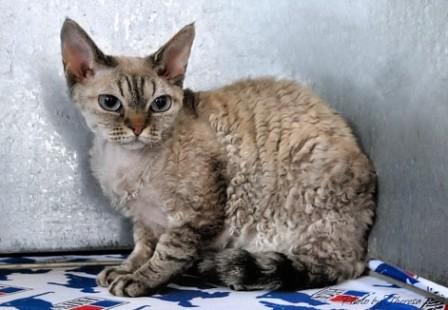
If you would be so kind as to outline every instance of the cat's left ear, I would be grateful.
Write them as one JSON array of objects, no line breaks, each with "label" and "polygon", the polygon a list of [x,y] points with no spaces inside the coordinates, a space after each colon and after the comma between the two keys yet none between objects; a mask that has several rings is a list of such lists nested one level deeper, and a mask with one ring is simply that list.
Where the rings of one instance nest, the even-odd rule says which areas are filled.
[{"label": "cat's left ear", "polygon": [[61,51],[64,68],[68,82],[72,84],[79,82],[84,82],[90,76],[94,75],[100,66],[114,66],[116,65],[113,57],[105,55],[96,45],[92,39],[88,35],[76,22],[68,18],[67,18],[64,23],[61,30]]},{"label": "cat's left ear", "polygon": [[183,28],[176,34],[163,46],[155,53],[149,57],[149,58],[153,65],[153,67],[159,75],[166,78],[170,82],[177,85],[182,86],[192,45],[195,35],[195,29],[194,24],[189,24]]}]

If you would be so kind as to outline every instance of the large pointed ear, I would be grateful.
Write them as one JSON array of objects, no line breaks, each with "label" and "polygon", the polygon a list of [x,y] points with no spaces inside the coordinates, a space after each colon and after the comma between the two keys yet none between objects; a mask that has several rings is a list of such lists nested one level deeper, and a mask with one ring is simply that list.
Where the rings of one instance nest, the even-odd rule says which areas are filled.
[{"label": "large pointed ear", "polygon": [[194,24],[189,24],[183,28],[176,34],[163,46],[155,53],[149,57],[152,63],[154,68],[160,76],[165,77],[170,82],[177,85],[182,86],[183,81],[185,74],[192,45],[195,35],[195,29]]},{"label": "large pointed ear", "polygon": [[98,48],[93,41],[81,27],[74,21],[67,18],[64,23],[61,30],[61,50],[64,68],[68,82],[72,84],[85,81],[88,77],[93,76],[100,65],[110,66],[114,66],[114,60],[112,57],[104,55]]}]

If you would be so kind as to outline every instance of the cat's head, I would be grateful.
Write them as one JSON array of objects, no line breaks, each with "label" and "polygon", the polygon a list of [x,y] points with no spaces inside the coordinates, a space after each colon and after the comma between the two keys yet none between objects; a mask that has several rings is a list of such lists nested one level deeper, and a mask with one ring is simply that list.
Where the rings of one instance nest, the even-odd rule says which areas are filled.
[{"label": "cat's head", "polygon": [[66,19],[61,30],[61,45],[64,70],[72,99],[79,107],[88,125],[94,133],[113,143],[119,144],[128,149],[141,149],[147,146],[153,146],[163,142],[171,133],[175,124],[176,118],[183,104],[183,94],[182,85],[195,32],[193,24],[187,26],[182,29],[155,53],[146,57],[117,57],[104,54],[82,28],[74,20]]}]

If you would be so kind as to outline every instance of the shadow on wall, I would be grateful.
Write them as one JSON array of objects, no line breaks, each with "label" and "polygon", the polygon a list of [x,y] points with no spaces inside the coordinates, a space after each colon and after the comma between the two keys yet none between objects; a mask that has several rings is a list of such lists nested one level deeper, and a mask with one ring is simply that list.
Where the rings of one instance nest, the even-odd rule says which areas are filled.
[{"label": "shadow on wall", "polygon": [[[98,209],[97,214],[105,213],[111,216],[117,216],[119,213],[109,206],[109,202],[103,194],[98,182],[90,173],[89,150],[92,143],[93,135],[87,126],[81,114],[75,105],[69,98],[67,86],[65,82],[65,78],[60,76],[57,69],[52,70],[51,67],[42,67],[39,71],[39,80],[41,87],[42,101],[47,112],[48,118],[55,130],[62,138],[65,145],[76,153],[79,166],[79,179],[82,195],[81,200],[88,201]],[[120,240],[127,240],[132,230],[129,222],[125,221],[124,225],[120,225]]]},{"label": "shadow on wall", "polygon": [[369,240],[369,256],[389,261],[443,284],[447,284],[447,271],[443,268],[447,250],[444,246],[433,246],[441,243],[445,231],[443,217],[446,217],[446,204],[448,193],[445,180],[447,174],[446,155],[448,151],[446,141],[448,130],[445,119],[448,114],[448,105],[441,104],[436,98],[448,98],[448,93],[443,80],[431,80],[432,93],[427,92],[427,85],[420,75],[414,73],[415,68],[405,66],[395,59],[391,59],[379,68],[370,85],[362,85],[354,79],[342,79],[330,74],[316,78],[315,91],[348,120],[362,146],[374,163],[378,176],[378,204],[376,221]]}]

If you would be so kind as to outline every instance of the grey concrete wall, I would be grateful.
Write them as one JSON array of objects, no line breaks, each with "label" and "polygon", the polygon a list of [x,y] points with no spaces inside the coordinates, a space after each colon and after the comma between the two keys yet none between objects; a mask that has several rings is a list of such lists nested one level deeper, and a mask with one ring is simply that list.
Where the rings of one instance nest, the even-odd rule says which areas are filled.
[{"label": "grey concrete wall", "polygon": [[377,168],[379,177],[379,200],[378,221],[370,241],[370,254],[448,284],[447,258],[448,187],[448,101],[448,28],[447,23],[448,3],[444,1],[371,0],[367,1],[225,1],[53,1],[32,2],[0,0],[0,195],[0,252],[7,252],[115,248],[130,246],[129,225],[110,210],[97,185],[90,175],[87,163],[87,151],[91,138],[77,112],[68,100],[61,67],[58,33],[64,17],[69,16],[81,23],[106,52],[143,55],[154,50],[181,26],[196,20],[197,38],[190,63],[187,86],[200,89],[222,85],[238,78],[271,74],[304,81],[349,119]]}]

